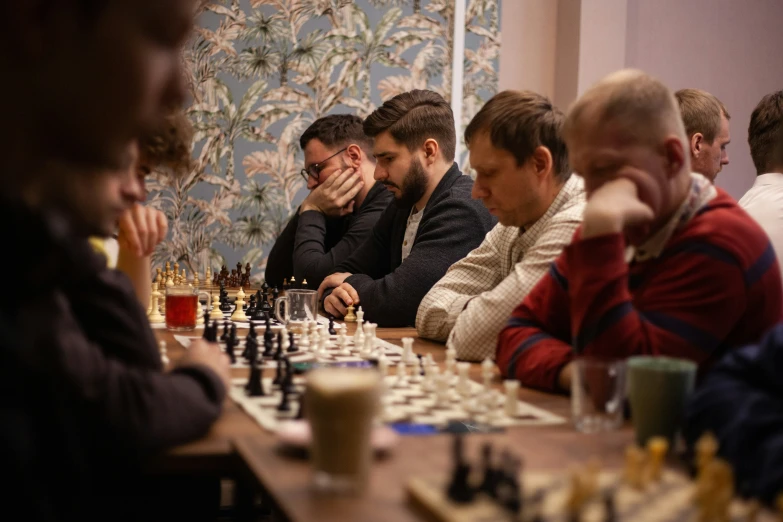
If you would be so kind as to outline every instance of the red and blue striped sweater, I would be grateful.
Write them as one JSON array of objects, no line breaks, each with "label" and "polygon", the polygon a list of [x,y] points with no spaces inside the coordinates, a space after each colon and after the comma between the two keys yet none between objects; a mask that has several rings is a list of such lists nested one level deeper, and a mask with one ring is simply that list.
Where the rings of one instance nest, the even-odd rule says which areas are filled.
[{"label": "red and blue striped sweater", "polygon": [[757,342],[765,332],[781,319],[783,293],[776,255],[766,234],[723,190],[671,237],[658,257],[642,262],[625,263],[625,240],[619,233],[582,240],[578,230],[572,242],[551,266],[549,272],[515,310],[498,340],[496,361],[504,378],[518,378],[525,386],[555,391],[559,372],[577,354],[622,358],[640,354],[673,356],[694,360],[702,370],[730,349]]}]

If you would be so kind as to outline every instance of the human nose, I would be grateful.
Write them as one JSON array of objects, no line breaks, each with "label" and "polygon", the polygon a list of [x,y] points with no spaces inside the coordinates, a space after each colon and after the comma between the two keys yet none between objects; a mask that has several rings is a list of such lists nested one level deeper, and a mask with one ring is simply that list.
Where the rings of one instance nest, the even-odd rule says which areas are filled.
[{"label": "human nose", "polygon": [[308,190],[312,190],[318,186],[318,181],[314,178],[312,176],[308,176],[307,185]]},{"label": "human nose", "polygon": [[474,199],[483,199],[487,197],[489,193],[482,185],[478,180],[474,181],[471,193],[471,197]]}]

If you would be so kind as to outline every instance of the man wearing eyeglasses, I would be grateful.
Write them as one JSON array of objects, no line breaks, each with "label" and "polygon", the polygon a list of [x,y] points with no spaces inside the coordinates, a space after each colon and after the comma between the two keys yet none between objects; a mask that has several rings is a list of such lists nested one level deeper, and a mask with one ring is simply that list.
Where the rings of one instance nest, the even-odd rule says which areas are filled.
[{"label": "man wearing eyeglasses", "polygon": [[314,289],[369,236],[382,211],[389,205],[394,196],[373,180],[375,162],[371,154],[372,142],[364,133],[361,119],[354,115],[340,114],[326,116],[315,121],[301,136],[300,144],[305,156],[305,167],[301,172],[310,192],[278,238],[268,257],[265,278],[267,283],[273,286],[281,286],[284,279],[295,276],[297,281],[307,280],[309,286]]}]

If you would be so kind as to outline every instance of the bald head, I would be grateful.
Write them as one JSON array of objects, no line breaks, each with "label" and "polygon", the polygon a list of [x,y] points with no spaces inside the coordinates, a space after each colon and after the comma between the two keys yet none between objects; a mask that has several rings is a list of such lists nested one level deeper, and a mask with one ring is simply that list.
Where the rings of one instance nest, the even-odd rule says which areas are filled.
[{"label": "bald head", "polygon": [[680,138],[685,144],[686,136],[676,100],[670,90],[659,81],[641,71],[628,69],[619,71],[606,77],[593,86],[573,104],[566,118],[564,129],[566,142],[589,127],[594,130],[598,121],[601,127],[611,127],[627,140],[641,144],[652,144],[672,135]]}]

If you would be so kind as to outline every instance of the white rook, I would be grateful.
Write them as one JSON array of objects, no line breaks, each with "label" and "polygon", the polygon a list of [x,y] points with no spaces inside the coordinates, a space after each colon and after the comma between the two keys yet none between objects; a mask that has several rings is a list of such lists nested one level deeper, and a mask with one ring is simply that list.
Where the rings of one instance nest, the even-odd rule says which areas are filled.
[{"label": "white rook", "polygon": [[520,382],[516,380],[504,380],[504,386],[506,391],[506,395],[504,407],[506,416],[510,417],[514,417],[518,415],[518,393],[520,385]]}]

